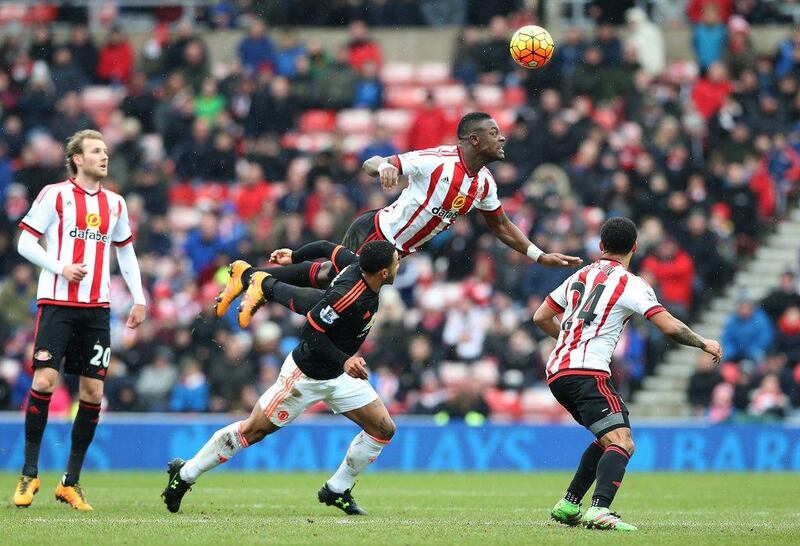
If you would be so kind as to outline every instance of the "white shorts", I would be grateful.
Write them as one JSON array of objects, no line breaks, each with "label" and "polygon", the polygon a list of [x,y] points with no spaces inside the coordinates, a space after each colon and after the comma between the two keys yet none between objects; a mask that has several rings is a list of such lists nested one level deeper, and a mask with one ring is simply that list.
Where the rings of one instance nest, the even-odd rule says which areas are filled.
[{"label": "white shorts", "polygon": [[378,398],[378,395],[368,381],[354,378],[344,373],[336,378],[328,380],[316,380],[308,377],[296,366],[291,353],[286,358],[276,381],[259,399],[259,405],[269,420],[277,426],[284,426],[290,423],[312,405],[322,400],[335,413],[343,413],[364,407]]}]

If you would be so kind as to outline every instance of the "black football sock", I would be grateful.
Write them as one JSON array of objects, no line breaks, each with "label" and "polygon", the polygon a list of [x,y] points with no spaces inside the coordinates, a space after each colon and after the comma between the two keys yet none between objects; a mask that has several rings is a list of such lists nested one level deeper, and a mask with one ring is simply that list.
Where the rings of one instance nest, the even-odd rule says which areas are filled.
[{"label": "black football sock", "polygon": [[261,268],[253,271],[262,271],[268,273],[276,279],[281,282],[300,287],[315,287],[316,281],[316,275],[321,264],[318,262],[302,262],[302,263],[279,267]]},{"label": "black football sock", "polygon": [[29,395],[28,403],[25,414],[25,459],[22,474],[29,477],[38,477],[38,458],[43,434],[48,420],[49,406],[52,394],[31,389]]},{"label": "black football sock", "polygon": [[80,401],[78,410],[73,424],[71,449],[66,472],[63,482],[67,486],[79,483],[81,469],[87,450],[93,439],[99,420],[100,408],[100,404],[94,404],[83,401]]},{"label": "black football sock", "polygon": [[594,481],[596,476],[598,463],[604,452],[602,445],[596,440],[587,447],[582,456],[577,470],[569,486],[565,495],[565,499],[575,504],[579,504]]},{"label": "black football sock", "polygon": [[267,300],[276,302],[288,308],[292,311],[298,314],[304,315],[310,311],[322,298],[325,292],[321,289],[300,287],[277,281],[274,277],[266,277],[262,283],[262,290]]},{"label": "black football sock", "polygon": [[592,507],[609,507],[618,489],[621,485],[630,456],[626,450],[616,444],[611,444],[606,448],[597,465],[597,484],[592,499]]}]

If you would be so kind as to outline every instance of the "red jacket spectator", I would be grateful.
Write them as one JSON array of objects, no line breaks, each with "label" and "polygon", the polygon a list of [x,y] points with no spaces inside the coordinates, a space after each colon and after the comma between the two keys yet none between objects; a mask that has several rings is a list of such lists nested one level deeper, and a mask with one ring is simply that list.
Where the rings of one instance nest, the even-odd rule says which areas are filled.
[{"label": "red jacket spectator", "polygon": [[709,68],[707,77],[698,80],[693,89],[691,94],[694,105],[697,110],[704,119],[708,119],[718,111],[726,98],[733,90],[733,85],[727,78],[726,72],[723,66],[719,64],[712,64]]},{"label": "red jacket spectator", "polygon": [[658,281],[661,294],[661,301],[668,305],[678,305],[688,311],[692,304],[695,273],[693,260],[685,251],[681,250],[673,240],[667,239],[659,244],[656,254],[646,257],[642,264],[642,269],[652,274]]},{"label": "red jacket spectator", "polygon": [[437,147],[443,144],[450,135],[447,133],[448,121],[443,110],[439,107],[434,105],[430,99],[423,109],[417,111],[416,115],[409,129],[407,141],[408,148],[411,150],[420,150],[428,148]]},{"label": "red jacket spectator", "polygon": [[766,160],[762,160],[758,169],[750,180],[750,188],[757,197],[757,201],[759,216],[762,220],[767,220],[775,215],[776,197],[775,185],[766,165]]},{"label": "red jacket spectator", "polygon": [[350,26],[351,41],[347,44],[348,56],[348,63],[355,71],[360,73],[363,65],[371,61],[379,69],[382,64],[382,56],[379,45],[368,37],[368,33],[366,25],[361,21],[354,21]]},{"label": "red jacket spectator", "polygon": [[132,73],[134,65],[134,58],[133,49],[129,41],[119,31],[113,30],[112,31],[107,44],[100,50],[97,70],[97,74],[100,79],[107,82],[119,82],[126,83],[129,79]]},{"label": "red jacket spectator", "polygon": [[726,23],[732,14],[733,6],[733,0],[690,0],[687,6],[687,15],[693,23],[699,23],[701,20],[704,7],[708,4],[716,4],[718,8],[718,12],[722,21]]}]

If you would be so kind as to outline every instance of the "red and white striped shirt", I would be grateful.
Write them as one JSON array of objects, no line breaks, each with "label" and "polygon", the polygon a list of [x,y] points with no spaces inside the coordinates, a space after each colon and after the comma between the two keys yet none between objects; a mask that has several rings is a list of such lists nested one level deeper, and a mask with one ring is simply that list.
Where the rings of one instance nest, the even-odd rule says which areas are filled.
[{"label": "red and white striped shirt", "polygon": [[45,236],[45,249],[50,256],[65,264],[86,263],[88,273],[80,283],[70,282],[64,277],[43,269],[40,275],[37,296],[38,304],[44,304],[79,307],[108,307],[110,286],[110,243],[120,247],[133,241],[125,201],[120,195],[101,187],[97,192],[90,193],[78,186],[72,178],[43,188],[18,226],[38,237]]},{"label": "red and white striped shirt", "polygon": [[441,146],[437,148],[414,151],[392,157],[391,161],[409,180],[408,186],[403,190],[395,202],[378,212],[375,222],[383,237],[405,253],[411,253],[438,234],[450,228],[454,221],[474,208],[492,214],[502,214],[502,207],[497,195],[497,186],[488,168],[483,167],[476,173],[469,173],[458,146]]},{"label": "red and white striped shirt", "polygon": [[654,315],[665,310],[648,284],[639,277],[629,272],[616,260],[602,259],[584,267],[569,277],[546,298],[546,303],[559,313],[563,314],[560,332],[556,345],[547,362],[546,369],[548,383],[563,375],[610,375],[610,360],[624,326],[633,314],[639,314],[648,319]]}]

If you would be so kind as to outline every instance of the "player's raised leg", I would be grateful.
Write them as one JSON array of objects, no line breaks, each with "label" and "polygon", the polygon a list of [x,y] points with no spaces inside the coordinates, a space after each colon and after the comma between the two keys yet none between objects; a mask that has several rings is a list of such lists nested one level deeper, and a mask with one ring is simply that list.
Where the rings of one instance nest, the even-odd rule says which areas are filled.
[{"label": "player's raised leg", "polygon": [[603,435],[599,441],[604,447],[604,451],[597,465],[596,479],[597,483],[592,498],[592,506],[587,510],[582,519],[582,523],[588,528],[604,529],[622,531],[637,531],[636,527],[621,520],[620,516],[610,510],[610,506],[622,482],[628,462],[634,451],[634,445],[629,428],[625,427],[612,430]]},{"label": "player's raised leg", "polygon": [[352,489],[359,474],[364,471],[369,464],[375,461],[383,449],[392,440],[396,427],[387,409],[370,385],[366,381],[343,375],[338,379],[349,390],[349,394],[342,396],[336,401],[329,404],[335,408],[337,403],[341,405],[356,403],[357,397],[364,399],[374,396],[372,400],[361,407],[353,410],[340,412],[359,425],[363,429],[353,439],[346,454],[337,470],[318,491],[318,500],[327,505],[339,508],[349,515],[367,515],[366,511],[358,505],[352,495]]},{"label": "player's raised leg", "polygon": [[231,304],[245,289],[250,276],[245,274],[253,270],[251,266],[248,262],[241,260],[237,260],[229,264],[228,269],[229,277],[223,290],[218,294],[214,308],[217,316],[221,318],[224,315]]},{"label": "player's raised leg", "polygon": [[[243,328],[248,327],[256,311],[268,301],[273,301],[286,307],[296,313],[304,315],[312,309],[323,297],[324,291],[320,289],[295,286],[280,281],[270,273],[258,271],[252,274],[249,284],[239,308],[239,325]],[[273,268],[277,273],[281,271],[285,268]]]}]

